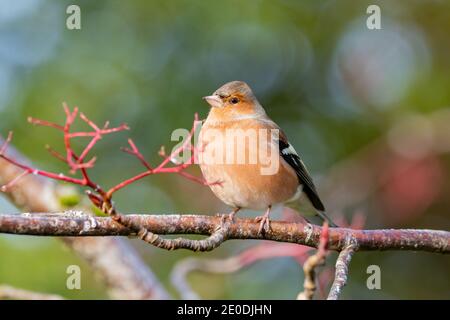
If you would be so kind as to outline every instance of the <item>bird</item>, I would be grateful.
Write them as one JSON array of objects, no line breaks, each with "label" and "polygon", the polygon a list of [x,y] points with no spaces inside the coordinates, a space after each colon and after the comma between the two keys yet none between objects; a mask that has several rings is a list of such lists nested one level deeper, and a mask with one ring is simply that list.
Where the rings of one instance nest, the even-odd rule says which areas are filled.
[{"label": "bird", "polygon": [[[258,101],[248,84],[242,81],[231,81],[218,88],[213,94],[202,98],[212,107],[202,125],[198,136],[199,164],[203,176],[212,191],[220,200],[234,209],[228,215],[233,222],[236,213],[242,209],[265,210],[264,215],[256,217],[256,221],[261,223],[257,232],[261,233],[270,231],[270,213],[273,207],[280,204],[298,203],[306,198],[314,209],[315,213],[333,227],[337,225],[326,215],[324,205],[319,196],[312,179],[303,161],[288,140],[286,135],[274,121],[270,119],[265,110]],[[278,165],[273,172],[263,172],[267,167],[268,160],[260,156],[265,153],[270,155]]]}]

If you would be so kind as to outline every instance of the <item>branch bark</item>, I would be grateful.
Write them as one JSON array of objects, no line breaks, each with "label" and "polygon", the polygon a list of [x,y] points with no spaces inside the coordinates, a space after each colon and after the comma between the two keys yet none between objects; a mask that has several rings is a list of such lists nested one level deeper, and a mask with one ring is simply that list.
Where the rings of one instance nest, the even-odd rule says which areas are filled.
[{"label": "branch bark", "polygon": [[353,255],[356,250],[356,245],[349,245],[341,251],[336,262],[335,269],[336,269],[335,274],[335,278],[327,299],[330,300],[337,300],[343,288],[347,282],[349,269],[349,265]]},{"label": "branch bark", "polygon": [[17,288],[7,285],[0,285],[0,300],[63,300],[65,299],[61,296],[53,294],[49,294],[38,292],[31,291]]},{"label": "branch bark", "polygon": [[[0,233],[46,236],[65,236],[76,237],[99,236],[136,236],[134,229],[127,228],[108,217],[94,217],[86,215],[81,212],[61,212],[52,214],[44,213],[13,215],[0,215]],[[359,251],[376,250],[400,250],[423,251],[450,254],[450,232],[437,230],[399,229],[377,230],[356,230],[344,228],[329,228],[328,250],[342,251],[351,243],[357,245]],[[322,227],[309,224],[272,221],[270,231],[262,234],[258,232],[259,224],[253,219],[236,218],[234,223],[230,223],[222,242],[231,239],[262,239],[283,242],[295,243],[316,248],[319,246]],[[130,226],[140,226],[152,233],[161,235],[178,234],[193,234],[210,236],[216,232],[223,223],[223,216],[183,215],[160,215],[131,214],[122,216]],[[185,245],[181,246],[176,246],[165,249],[177,249],[181,248],[192,249]]]},{"label": "branch bark", "polygon": [[[140,258],[135,250],[125,239],[111,238],[65,238],[61,240],[90,264],[93,269],[105,283],[110,296],[117,299],[166,299],[171,297],[148,267]],[[58,186],[51,181],[37,175],[28,175],[16,183],[9,193],[4,194],[18,207],[30,211],[56,211],[61,209],[57,194]],[[0,158],[0,185],[12,180],[21,173],[21,169]],[[23,163],[29,162],[9,145],[8,151],[14,158],[19,160]],[[0,137],[0,145],[4,144]]]}]

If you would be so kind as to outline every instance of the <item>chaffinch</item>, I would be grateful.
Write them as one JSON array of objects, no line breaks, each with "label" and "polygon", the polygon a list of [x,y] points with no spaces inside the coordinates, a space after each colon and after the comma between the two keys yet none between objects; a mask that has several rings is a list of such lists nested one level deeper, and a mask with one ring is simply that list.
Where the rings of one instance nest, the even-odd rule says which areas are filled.
[{"label": "chaffinch", "polygon": [[[222,86],[211,95],[204,98],[211,107],[209,114],[203,125],[199,134],[199,163],[203,176],[215,195],[226,204],[234,208],[229,216],[232,221],[235,214],[241,209],[252,209],[259,210],[266,209],[265,214],[256,218],[260,223],[259,232],[268,231],[270,227],[269,213],[274,205],[300,201],[300,196],[304,194],[320,217],[328,221],[331,226],[336,226],[325,213],[325,209],[311,178],[304,164],[295,150],[277,124],[269,118],[249,87],[245,82],[233,81]],[[265,157],[269,155],[276,163],[269,163]]]}]

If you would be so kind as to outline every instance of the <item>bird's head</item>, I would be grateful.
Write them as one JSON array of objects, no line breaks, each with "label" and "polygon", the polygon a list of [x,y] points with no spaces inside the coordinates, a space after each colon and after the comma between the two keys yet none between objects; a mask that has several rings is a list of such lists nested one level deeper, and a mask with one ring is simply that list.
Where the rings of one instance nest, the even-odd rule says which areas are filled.
[{"label": "bird's head", "polygon": [[250,87],[245,82],[239,81],[233,81],[225,84],[215,91],[212,95],[203,97],[203,98],[212,108],[211,112],[226,117],[231,117],[248,116],[260,114],[264,111],[254,95]]}]

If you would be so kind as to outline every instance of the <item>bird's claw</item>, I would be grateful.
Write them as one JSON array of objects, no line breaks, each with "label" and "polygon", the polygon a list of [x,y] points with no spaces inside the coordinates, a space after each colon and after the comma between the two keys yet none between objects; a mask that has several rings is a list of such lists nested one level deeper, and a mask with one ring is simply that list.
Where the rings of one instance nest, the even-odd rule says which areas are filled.
[{"label": "bird's claw", "polygon": [[229,221],[229,222],[233,223],[235,222],[235,218],[233,213],[229,213],[231,214],[223,214],[221,217],[221,223],[224,224],[228,219]]},{"label": "bird's claw", "polygon": [[262,234],[264,230],[265,233],[269,232],[271,228],[270,225],[270,220],[268,216],[264,215],[262,216],[256,217],[255,220],[256,222],[260,222],[260,225],[258,230],[258,234]]}]

